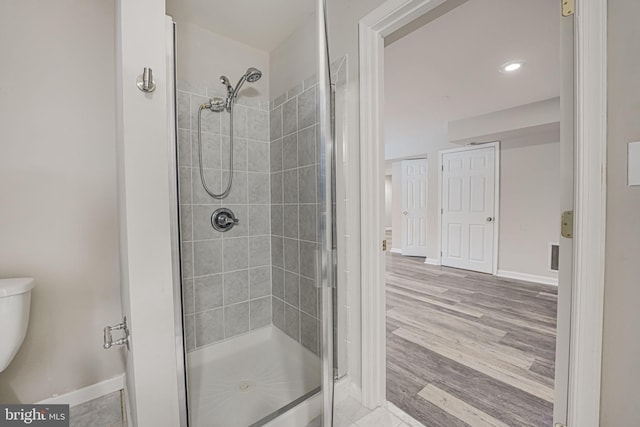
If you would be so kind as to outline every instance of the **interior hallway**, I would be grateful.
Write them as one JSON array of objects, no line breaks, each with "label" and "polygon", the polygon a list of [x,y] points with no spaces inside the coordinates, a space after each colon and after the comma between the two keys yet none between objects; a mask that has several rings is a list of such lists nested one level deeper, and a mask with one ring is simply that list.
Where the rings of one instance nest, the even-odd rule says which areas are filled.
[{"label": "interior hallway", "polygon": [[430,427],[483,426],[531,426],[548,427],[552,425],[555,357],[557,287],[504,279],[489,275],[450,268],[425,265],[422,258],[404,257],[388,252],[386,258],[387,336],[387,399],[416,419]]}]

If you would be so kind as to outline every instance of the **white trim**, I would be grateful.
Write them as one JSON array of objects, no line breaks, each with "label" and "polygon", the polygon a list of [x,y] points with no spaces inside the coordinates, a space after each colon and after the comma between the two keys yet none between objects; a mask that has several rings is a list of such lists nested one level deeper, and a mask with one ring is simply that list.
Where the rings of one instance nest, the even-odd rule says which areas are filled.
[{"label": "white trim", "polygon": [[504,270],[498,270],[496,276],[499,277],[518,280],[536,283],[548,285],[558,286],[558,278],[549,277],[524,273],[522,273]]},{"label": "white trim", "polygon": [[603,315],[606,223],[607,77],[607,0],[578,1],[575,17],[576,39],[576,114],[575,191],[573,282],[570,348],[568,427],[598,427],[600,419],[600,403]]},{"label": "white trim", "polygon": [[60,395],[56,395],[38,402],[35,404],[67,404],[73,407],[124,389],[124,374],[122,374],[107,380],[76,390]]},{"label": "white trim", "polygon": [[[575,227],[571,334],[568,427],[597,427],[599,423],[603,316],[605,230],[606,199],[606,113],[607,91],[606,86],[607,0],[578,2],[575,18],[576,28],[576,93],[575,212],[574,223]],[[362,230],[361,246],[362,332],[362,382],[363,406],[372,407],[384,405],[386,371],[383,252],[378,249],[384,225],[381,215],[384,171],[382,151],[384,82],[384,37],[441,4],[443,0],[388,0],[360,21],[359,29],[360,101],[360,139],[361,167],[360,174]]]},{"label": "white trim", "polygon": [[440,258],[427,258],[429,257],[425,258],[424,264],[432,265],[435,266],[439,266],[441,265],[441,261]]},{"label": "white trim", "polygon": [[381,406],[386,400],[386,347],[385,324],[384,254],[380,249],[380,243],[383,237],[384,175],[385,170],[383,141],[384,93],[383,81],[384,69],[384,37],[444,2],[445,0],[388,0],[359,21],[359,55],[360,137],[361,241],[361,259],[360,264],[361,284],[362,356],[362,405],[371,408]]},{"label": "white trim", "polygon": [[124,381],[123,400],[123,409],[125,421],[124,426],[130,426],[135,427],[134,422],[133,424],[132,410],[130,398],[130,394],[128,390],[128,386],[126,381]]},{"label": "white trim", "polygon": [[391,253],[402,254],[402,249],[400,248],[391,248],[390,251]]},{"label": "white trim", "polygon": [[[443,156],[447,154],[485,148],[490,147],[494,147],[494,214],[494,234],[493,255],[492,274],[497,275],[498,271],[499,243],[500,217],[500,157],[501,141],[495,141],[490,143],[485,143],[478,145],[442,150],[438,151],[438,212],[442,212],[442,195]],[[442,214],[438,214],[437,223],[438,223],[437,244],[437,249],[439,264],[437,265],[442,265]]]}]

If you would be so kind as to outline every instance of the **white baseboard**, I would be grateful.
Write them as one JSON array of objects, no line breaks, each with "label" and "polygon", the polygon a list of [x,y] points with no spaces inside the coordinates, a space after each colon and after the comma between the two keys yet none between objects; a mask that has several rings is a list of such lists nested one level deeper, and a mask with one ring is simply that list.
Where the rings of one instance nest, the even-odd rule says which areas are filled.
[{"label": "white baseboard", "polygon": [[519,280],[549,285],[558,286],[558,279],[550,277],[528,274],[502,270],[498,270],[496,276],[506,278]]},{"label": "white baseboard", "polygon": [[68,404],[72,407],[82,404],[95,399],[117,391],[123,390],[124,386],[124,374],[122,374],[99,383],[76,390],[60,395],[56,395],[35,403],[38,404]]},{"label": "white baseboard", "polygon": [[437,259],[430,258],[426,257],[424,263],[430,265],[439,266],[441,265],[441,261],[438,259]]},{"label": "white baseboard", "polygon": [[398,248],[391,248],[390,252],[392,253],[401,254],[402,254],[402,249]]}]

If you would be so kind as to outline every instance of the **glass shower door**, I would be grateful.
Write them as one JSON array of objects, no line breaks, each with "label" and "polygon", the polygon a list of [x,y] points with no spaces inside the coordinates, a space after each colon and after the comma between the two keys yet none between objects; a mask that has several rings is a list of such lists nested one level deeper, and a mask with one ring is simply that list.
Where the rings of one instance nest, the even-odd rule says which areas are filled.
[{"label": "glass shower door", "polygon": [[328,108],[329,67],[318,53],[327,47],[318,39],[319,29],[324,30],[322,7],[314,0],[282,0],[277,3],[249,0],[241,4],[212,1],[205,6],[189,1],[167,0],[167,13],[173,17],[176,30],[176,113],[181,261],[181,302],[185,349],[185,372],[189,426],[237,427],[275,425],[284,416],[304,427],[306,423],[295,410],[304,405],[330,408],[333,379],[332,275],[331,156]]}]

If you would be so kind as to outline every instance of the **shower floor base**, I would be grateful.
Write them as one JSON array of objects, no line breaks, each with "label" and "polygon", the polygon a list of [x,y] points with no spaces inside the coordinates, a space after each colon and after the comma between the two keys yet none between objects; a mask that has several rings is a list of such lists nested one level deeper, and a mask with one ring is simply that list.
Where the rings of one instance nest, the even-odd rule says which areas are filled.
[{"label": "shower floor base", "polygon": [[275,327],[269,326],[229,340],[189,353],[187,357],[188,375],[190,425],[197,427],[247,427],[259,421],[320,386],[321,382],[321,365],[318,357]]}]

